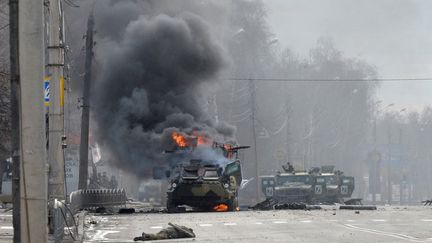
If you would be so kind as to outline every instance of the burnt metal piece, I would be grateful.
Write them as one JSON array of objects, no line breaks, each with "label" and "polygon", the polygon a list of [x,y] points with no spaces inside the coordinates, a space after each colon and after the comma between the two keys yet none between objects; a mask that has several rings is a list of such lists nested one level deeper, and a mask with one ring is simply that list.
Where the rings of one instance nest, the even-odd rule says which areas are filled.
[{"label": "burnt metal piece", "polygon": [[135,213],[135,209],[133,208],[120,208],[118,211],[119,214],[131,214]]},{"label": "burnt metal piece", "polygon": [[338,208],[341,210],[377,210],[377,207],[373,205],[368,205],[370,206],[364,205],[342,205]]},{"label": "burnt metal piece", "polygon": [[432,198],[431,200],[427,200],[420,202],[424,204],[424,206],[428,206],[427,205],[431,206],[432,204]]},{"label": "burnt metal piece", "polygon": [[278,201],[273,198],[268,198],[262,202],[256,204],[256,205],[249,207],[250,209],[255,210],[270,210],[274,209],[274,208],[278,203]]}]

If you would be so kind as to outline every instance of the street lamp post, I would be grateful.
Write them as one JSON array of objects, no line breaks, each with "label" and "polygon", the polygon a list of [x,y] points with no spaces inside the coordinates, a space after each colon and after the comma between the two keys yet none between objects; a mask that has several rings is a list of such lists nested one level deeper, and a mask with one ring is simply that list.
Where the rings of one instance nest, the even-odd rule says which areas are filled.
[{"label": "street lamp post", "polygon": [[[399,202],[401,206],[403,203],[403,199],[404,185],[403,181],[404,183],[403,174],[401,180],[400,178],[399,189]],[[403,158],[403,154],[402,139],[402,123],[401,126],[399,128],[399,138],[400,154],[400,160],[402,163]],[[399,115],[402,115],[406,110],[406,108],[404,108],[399,111]]]},{"label": "street lamp post", "polygon": [[[391,157],[392,159],[391,148],[392,141],[391,132],[391,122],[388,127],[388,154],[387,173],[387,203],[390,204],[392,203],[392,186],[391,177],[392,169],[391,162],[392,164]],[[398,114],[400,114],[406,110],[406,108],[399,110]],[[401,133],[400,135],[400,142],[401,140]]]},{"label": "street lamp post", "polygon": [[[388,154],[387,173],[387,198],[388,204],[391,204],[392,197],[392,193],[391,176],[391,147],[390,149],[391,143],[391,122],[388,126]],[[393,102],[392,104],[389,104],[385,109],[390,107],[395,105],[393,104]]]},{"label": "street lamp post", "polygon": [[[379,184],[378,182],[380,178],[380,175],[375,171],[378,171],[378,164],[373,164],[373,174],[369,176],[373,176],[372,180],[373,184],[371,188],[372,190],[372,200],[375,205],[376,202],[376,189]],[[376,113],[374,119],[374,149],[376,153],[377,151],[377,119],[380,113],[380,112],[384,112],[389,108],[394,106],[396,104],[392,103],[381,109],[376,109]],[[388,153],[389,159],[387,167],[387,183],[388,195],[390,195],[390,191],[389,188],[391,187],[391,183],[389,174],[391,170],[390,165],[391,160],[390,162],[391,153],[389,148]],[[387,147],[390,147],[391,136],[390,131],[390,127],[389,125],[388,132],[389,146]],[[377,106],[383,102],[380,100],[375,103],[376,107]],[[377,163],[379,162],[375,162],[373,163]]]},{"label": "street lamp post", "polygon": [[[373,164],[374,167],[373,174],[368,176],[373,177],[371,181],[373,182],[373,184],[370,188],[372,189],[372,201],[374,205],[376,202],[376,195],[377,179],[378,179],[376,175],[376,164]],[[377,121],[378,109],[375,108],[374,125],[373,130],[374,148],[374,153],[378,152],[377,151]],[[378,107],[382,102],[382,100],[380,100],[375,102],[375,106]]]}]

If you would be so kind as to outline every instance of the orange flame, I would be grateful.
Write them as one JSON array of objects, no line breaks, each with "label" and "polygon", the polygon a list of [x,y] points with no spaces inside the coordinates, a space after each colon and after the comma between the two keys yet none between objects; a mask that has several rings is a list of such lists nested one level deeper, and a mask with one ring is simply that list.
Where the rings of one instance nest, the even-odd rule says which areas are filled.
[{"label": "orange flame", "polygon": [[212,140],[206,137],[202,136],[198,136],[197,139],[197,145],[200,146],[211,146],[212,144]]},{"label": "orange flame", "polygon": [[193,131],[193,135],[196,137],[197,145],[198,146],[212,146],[213,142],[213,140],[205,135],[200,134],[200,133],[195,131],[194,133]]},{"label": "orange flame", "polygon": [[213,207],[214,212],[215,211],[220,212],[224,212],[228,211],[228,205],[226,204],[219,204]]},{"label": "orange flame", "polygon": [[181,134],[177,133],[178,132],[173,132],[171,136],[172,136],[172,138],[176,143],[179,147],[186,147],[188,143],[187,144],[187,140],[186,137]]},{"label": "orange flame", "polygon": [[233,155],[232,146],[231,144],[225,144],[223,145],[226,151],[227,151],[227,155],[226,155],[229,159],[233,157],[234,153]]}]

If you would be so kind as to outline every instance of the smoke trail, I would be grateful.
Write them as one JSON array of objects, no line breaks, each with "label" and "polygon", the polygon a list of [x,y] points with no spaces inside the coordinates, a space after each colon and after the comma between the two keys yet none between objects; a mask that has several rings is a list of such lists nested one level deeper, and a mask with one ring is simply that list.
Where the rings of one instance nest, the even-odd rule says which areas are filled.
[{"label": "smoke trail", "polygon": [[205,22],[199,17],[190,13],[182,13],[176,16],[160,15],[150,17],[143,15],[128,23],[124,29],[105,31],[115,37],[102,43],[98,50],[98,60],[102,65],[102,70],[95,87],[96,96],[94,100],[95,105],[92,111],[98,127],[97,137],[109,150],[118,162],[117,165],[139,175],[159,163],[161,152],[172,147],[171,133],[176,130],[190,135],[195,131],[200,131],[216,139],[233,139],[234,128],[225,123],[211,120],[204,107],[207,101],[203,86],[208,87],[216,82],[217,76],[227,63],[224,51],[214,40]]}]

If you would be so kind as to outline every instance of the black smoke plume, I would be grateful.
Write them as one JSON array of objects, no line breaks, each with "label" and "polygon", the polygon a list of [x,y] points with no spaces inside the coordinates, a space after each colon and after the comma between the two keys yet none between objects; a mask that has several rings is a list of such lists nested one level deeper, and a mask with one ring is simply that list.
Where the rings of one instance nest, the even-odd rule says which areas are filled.
[{"label": "black smoke plume", "polygon": [[118,166],[139,175],[144,175],[154,166],[161,165],[161,155],[164,150],[171,149],[174,145],[171,134],[175,131],[190,135],[198,131],[217,140],[233,139],[234,127],[211,118],[206,111],[207,99],[206,90],[217,82],[218,75],[227,64],[225,52],[212,36],[208,25],[198,16],[190,13],[181,13],[174,16],[160,14],[156,16],[142,15],[129,22],[109,31],[103,31],[114,37],[102,39],[97,53],[98,61],[102,67],[95,86],[94,106],[92,110],[97,126],[97,137],[104,147],[108,149]]}]

